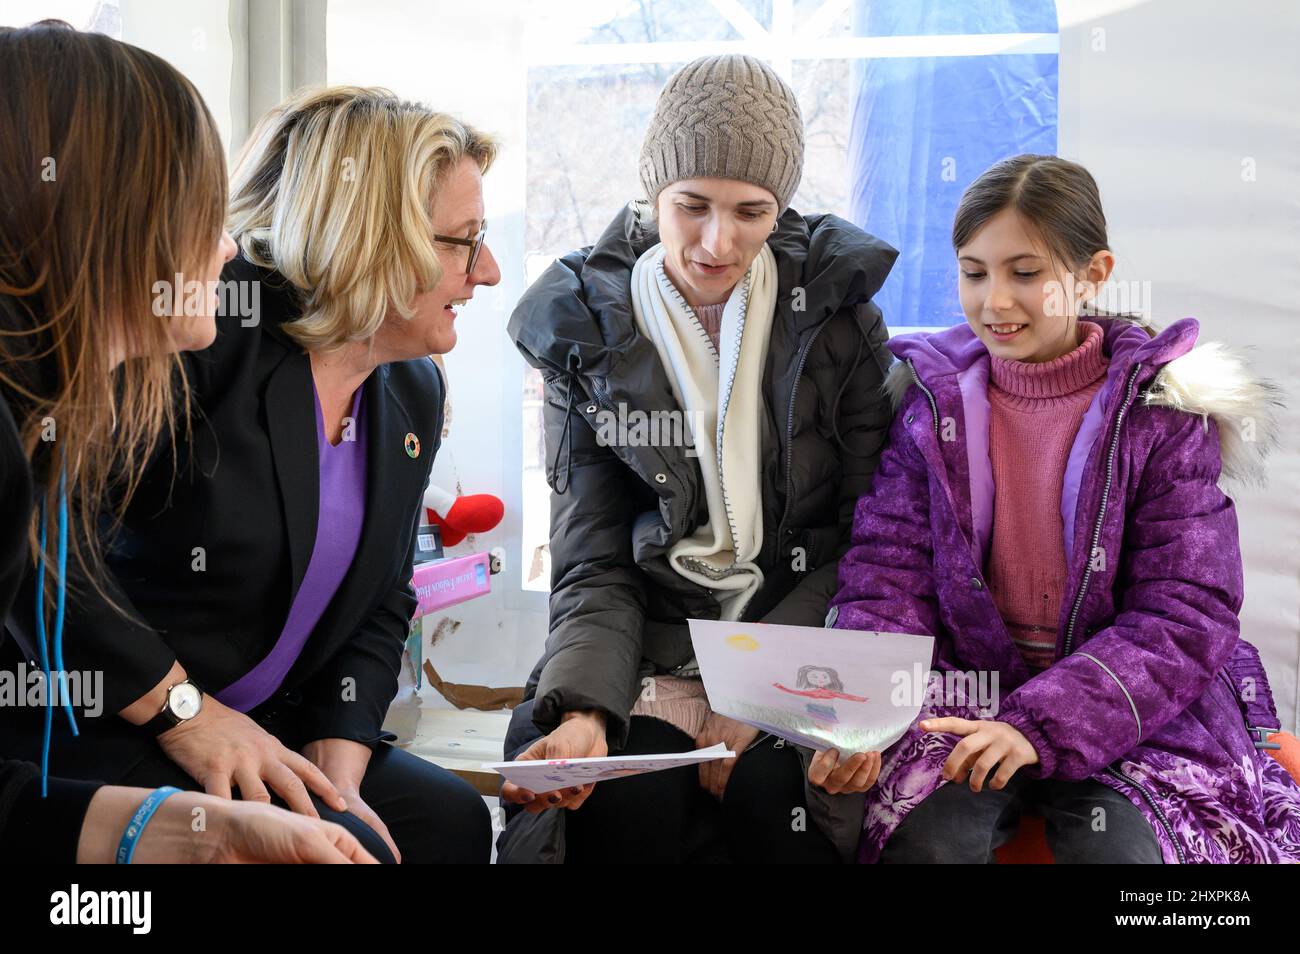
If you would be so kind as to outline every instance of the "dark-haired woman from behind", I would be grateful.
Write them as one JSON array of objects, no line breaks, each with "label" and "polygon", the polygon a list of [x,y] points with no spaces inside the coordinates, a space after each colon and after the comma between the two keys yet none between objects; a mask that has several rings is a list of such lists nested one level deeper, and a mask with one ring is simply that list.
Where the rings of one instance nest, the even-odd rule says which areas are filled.
[{"label": "dark-haired woman from behind", "polygon": [[[185,381],[178,371],[177,352],[206,347],[215,337],[213,282],[235,247],[222,228],[227,194],[223,150],[212,118],[192,85],[163,59],[126,44],[49,21],[20,29],[0,28],[0,613],[24,645],[0,637],[0,663],[15,680],[34,665],[46,670],[44,686],[71,684],[47,673],[102,668],[62,641],[63,610],[75,595],[97,590],[120,612],[125,602],[100,570],[99,525],[112,519],[132,497],[134,476],[156,448],[161,435],[188,427]],[[204,795],[47,777],[44,764],[0,760],[0,859],[51,862],[374,861],[344,827],[265,806]],[[78,715],[69,703],[54,710],[47,692],[42,762],[47,761],[53,726],[117,717],[99,693]],[[18,737],[21,709],[0,720],[0,755],[31,749],[34,739]],[[11,613],[21,584],[27,607]],[[191,827],[199,808],[206,822],[202,832]]]}]

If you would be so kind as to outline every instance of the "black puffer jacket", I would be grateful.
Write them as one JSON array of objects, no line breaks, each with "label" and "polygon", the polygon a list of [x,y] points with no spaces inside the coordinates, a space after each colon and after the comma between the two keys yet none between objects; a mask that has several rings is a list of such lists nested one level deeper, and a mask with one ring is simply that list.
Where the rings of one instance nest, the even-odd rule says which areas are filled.
[{"label": "black puffer jacket", "polygon": [[[513,312],[508,331],[527,361],[544,373],[547,479],[552,488],[550,632],[545,653],[530,679],[521,714],[531,711],[531,727],[516,719],[506,745],[508,754],[539,732],[550,732],[568,709],[604,709],[612,750],[625,742],[630,711],[646,675],[669,672],[693,658],[686,618],[719,618],[719,604],[710,591],[676,574],[665,559],[669,548],[708,518],[701,470],[685,446],[607,446],[597,438],[600,411],[680,412],[666,372],[652,343],[635,326],[630,289],[632,265],[659,238],[643,204],[633,203],[617,216],[595,245],[557,260],[530,288]],[[764,543],[758,561],[766,582],[747,607],[744,619],[821,626],[835,589],[838,557],[847,549],[855,502],[866,491],[887,435],[892,414],[881,386],[891,360],[882,313],[870,300],[884,281],[898,252],[835,215],[803,216],[789,209],[768,241],[777,263],[778,294],[763,382],[762,481]]]}]

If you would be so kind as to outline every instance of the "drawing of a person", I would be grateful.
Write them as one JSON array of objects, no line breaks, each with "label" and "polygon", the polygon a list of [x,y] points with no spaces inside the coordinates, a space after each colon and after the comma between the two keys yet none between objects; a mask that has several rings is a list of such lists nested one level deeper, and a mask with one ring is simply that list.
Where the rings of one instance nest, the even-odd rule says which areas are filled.
[{"label": "drawing of a person", "polygon": [[[845,693],[843,684],[836,671],[830,667],[807,665],[799,669],[796,676],[796,688],[790,688],[775,682],[774,687],[782,691],[816,700],[840,699],[857,702],[865,702],[868,698]],[[838,718],[833,706],[828,702],[815,702],[811,701],[806,704],[806,711],[816,723],[831,725],[838,723]]]}]

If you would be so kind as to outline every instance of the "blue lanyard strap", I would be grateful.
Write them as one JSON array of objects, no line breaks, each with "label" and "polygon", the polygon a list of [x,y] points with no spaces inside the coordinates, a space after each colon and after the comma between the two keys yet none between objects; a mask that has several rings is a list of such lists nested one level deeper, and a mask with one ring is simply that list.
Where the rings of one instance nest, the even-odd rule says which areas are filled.
[{"label": "blue lanyard strap", "polygon": [[[51,671],[45,621],[46,548],[47,544],[47,503],[43,496],[39,505],[39,548],[37,553],[35,620],[40,662],[45,678],[46,701],[41,765],[42,771],[42,797],[47,797],[49,755],[52,732],[54,676]],[[66,688],[62,649],[65,607],[68,528],[66,489],[66,465],[60,471],[58,495],[58,508],[56,600],[53,645],[55,670],[59,683],[59,692],[74,738],[79,732]]]},{"label": "blue lanyard strap", "polygon": [[129,820],[121,838],[115,857],[115,864],[130,864],[140,836],[151,817],[166,799],[181,790],[171,786],[162,786],[151,792]]}]

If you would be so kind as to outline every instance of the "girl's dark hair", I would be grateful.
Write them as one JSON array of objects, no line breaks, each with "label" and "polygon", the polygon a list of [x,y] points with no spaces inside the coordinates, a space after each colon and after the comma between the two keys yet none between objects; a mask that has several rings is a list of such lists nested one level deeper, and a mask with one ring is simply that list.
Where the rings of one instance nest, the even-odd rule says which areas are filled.
[{"label": "girl's dark hair", "polygon": [[1096,252],[1109,248],[1106,222],[1097,185],[1092,175],[1081,165],[1055,156],[1024,154],[997,162],[977,178],[964,192],[954,220],[952,238],[954,251],[966,246],[986,222],[1004,209],[1013,208],[1038,231],[1054,258],[1073,270],[1087,263]]},{"label": "girl's dark hair", "polygon": [[[997,162],[977,178],[964,192],[954,219],[952,238],[954,252],[968,244],[990,219],[1005,209],[1012,208],[1037,231],[1053,259],[1073,271],[1088,263],[1096,252],[1110,248],[1106,221],[1096,180],[1082,165],[1056,156],[1023,154]],[[1104,312],[1090,306],[1081,316],[1122,318],[1145,323],[1141,315]]]}]

